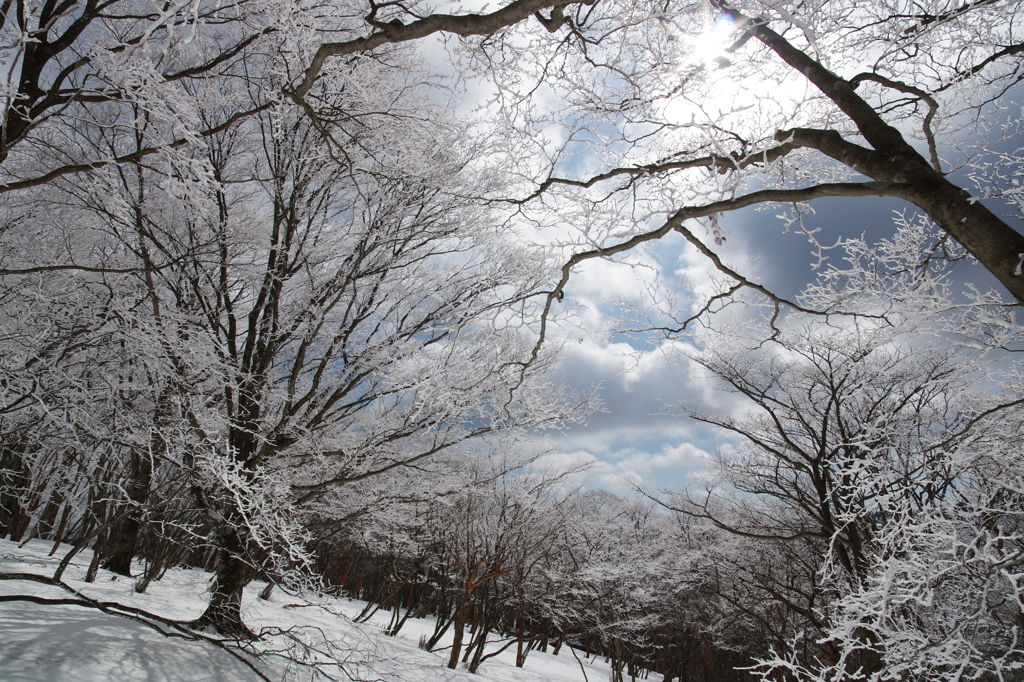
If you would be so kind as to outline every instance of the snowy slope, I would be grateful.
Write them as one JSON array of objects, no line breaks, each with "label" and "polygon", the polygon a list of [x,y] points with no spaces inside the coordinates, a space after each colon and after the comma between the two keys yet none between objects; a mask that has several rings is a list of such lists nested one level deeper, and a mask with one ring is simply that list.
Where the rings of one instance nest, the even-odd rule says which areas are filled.
[{"label": "snowy slope", "polygon": [[[305,600],[275,590],[270,602],[257,599],[262,583],[253,583],[246,591],[243,607],[245,621],[253,630],[271,633],[255,644],[245,658],[269,679],[313,679],[311,670],[275,653],[287,652],[291,658],[341,661],[320,669],[335,679],[381,680],[387,682],[602,682],[609,679],[610,669],[602,660],[587,660],[564,646],[559,656],[533,651],[522,670],[514,666],[514,646],[482,665],[477,675],[445,668],[445,650],[429,653],[418,648],[419,637],[433,631],[432,619],[409,620],[396,638],[381,634],[391,614],[380,610],[368,624],[354,624],[351,620],[366,604],[360,601],[328,598]],[[169,637],[145,624],[90,608],[73,605],[46,605],[20,601],[0,601],[0,678],[3,682],[76,681],[197,682],[203,680],[230,682],[261,679],[244,662],[213,643]],[[91,554],[83,551],[66,571],[63,581],[89,598],[135,607],[168,619],[187,620],[197,617],[204,608],[210,574],[196,570],[173,569],[141,595],[134,593],[134,581],[102,571],[94,584],[82,582]],[[50,577],[68,546],[64,544],[53,558],[47,556],[53,545],[35,540],[20,548],[16,543],[0,539],[0,573],[31,573]],[[33,595],[55,599],[76,597],[62,588],[21,580],[0,580],[0,595]],[[653,673],[649,679],[655,682],[661,678]],[[497,642],[487,650],[497,650]]]}]

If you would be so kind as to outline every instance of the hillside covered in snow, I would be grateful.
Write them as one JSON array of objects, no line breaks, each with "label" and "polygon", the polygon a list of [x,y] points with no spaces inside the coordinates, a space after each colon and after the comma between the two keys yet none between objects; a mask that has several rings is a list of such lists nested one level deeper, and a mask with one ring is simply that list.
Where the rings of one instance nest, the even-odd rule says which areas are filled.
[{"label": "hillside covered in snow", "polygon": [[[62,580],[70,590],[25,579],[0,580],[0,677],[6,682],[114,681],[135,682],[247,682],[251,680],[379,680],[389,682],[453,682],[464,679],[479,682],[591,682],[609,680],[610,665],[564,645],[557,656],[543,651],[531,651],[523,668],[516,668],[514,646],[483,663],[476,675],[444,667],[451,636],[432,653],[418,648],[418,640],[433,632],[433,618],[411,619],[396,638],[384,635],[391,613],[379,611],[366,623],[353,622],[366,603],[343,598],[298,596],[275,591],[268,601],[258,598],[264,583],[253,583],[245,592],[242,613],[261,638],[250,644],[177,629],[146,614],[173,621],[189,621],[201,615],[211,574],[197,570],[171,569],[143,594],[136,594],[133,580],[102,570],[95,583],[82,582],[91,557],[88,551],[76,556]],[[69,546],[50,557],[51,544],[36,540],[23,545],[0,539],[0,571],[5,579],[21,573],[50,577]],[[496,651],[508,642],[496,637],[487,652]],[[652,673],[648,679],[657,682],[662,677]]]}]

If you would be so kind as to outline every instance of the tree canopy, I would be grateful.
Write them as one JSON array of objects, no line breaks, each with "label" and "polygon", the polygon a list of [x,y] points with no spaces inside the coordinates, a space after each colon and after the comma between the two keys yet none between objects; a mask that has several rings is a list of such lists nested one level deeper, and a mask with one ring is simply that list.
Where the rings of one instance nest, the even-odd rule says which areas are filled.
[{"label": "tree canopy", "polygon": [[[1021,4],[1012,0],[680,0],[516,0],[497,5],[367,0],[5,0],[0,8],[3,118],[0,128],[0,530],[18,540],[37,536],[73,545],[54,581],[76,552],[92,549],[91,581],[101,567],[129,576],[144,556],[139,592],[171,565],[203,565],[216,571],[208,610],[187,626],[249,639],[239,604],[244,587],[258,577],[291,590],[344,586],[398,612],[402,601],[438,615],[438,636],[455,626],[450,664],[481,665],[489,631],[515,632],[520,659],[549,639],[605,653],[624,665],[658,667],[667,675],[695,674],[686,661],[699,652],[723,663],[707,680],[745,662],[766,676],[837,680],[1019,676],[1021,621],[1018,308],[1024,301]],[[578,491],[523,442],[590,415],[599,401],[546,381],[560,348],[551,331],[581,263],[616,258],[679,236],[714,275],[711,285],[647,305],[634,332],[685,343],[687,357],[743,397],[748,414],[718,414],[690,405],[680,412],[732,434],[743,446],[719,451],[700,486],[655,498],[666,508]],[[752,206],[780,213],[759,225],[801,233],[816,250],[818,274],[797,296],[782,295],[725,254],[724,216]],[[898,199],[908,208],[880,245],[849,235],[827,242],[803,218],[820,199]],[[953,286],[949,268],[974,258],[1000,287]],[[479,625],[462,650],[467,620]]]}]

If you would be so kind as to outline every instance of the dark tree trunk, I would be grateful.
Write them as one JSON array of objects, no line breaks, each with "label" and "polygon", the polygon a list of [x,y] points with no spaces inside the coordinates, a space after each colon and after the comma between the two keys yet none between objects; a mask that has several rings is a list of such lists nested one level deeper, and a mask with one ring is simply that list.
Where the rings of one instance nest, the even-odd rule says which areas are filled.
[{"label": "dark tree trunk", "polygon": [[456,669],[459,661],[464,634],[465,624],[469,602],[469,596],[464,592],[460,597],[454,621],[454,636],[451,654],[448,665],[449,669]]},{"label": "dark tree trunk", "polygon": [[51,534],[55,532],[57,523],[57,518],[61,505],[59,500],[56,494],[51,494],[48,499],[39,518],[37,533],[39,537],[44,539],[52,537]]},{"label": "dark tree trunk", "polygon": [[427,640],[422,648],[428,651],[432,651],[433,649],[451,626],[454,621],[454,615],[450,616],[439,612],[436,622],[435,629],[430,638]]},{"label": "dark tree trunk", "polygon": [[23,515],[18,493],[27,488],[30,478],[29,473],[23,459],[22,447],[18,446],[9,448],[0,446],[0,538],[12,533],[12,540],[19,541],[20,537],[13,537],[19,525],[23,523],[22,519]]},{"label": "dark tree trunk", "polygon": [[59,548],[67,528],[67,524],[71,514],[72,506],[70,503],[66,503],[62,514],[60,522],[54,537],[54,544],[48,556],[53,556]]},{"label": "dark tree trunk", "polygon": [[215,584],[209,605],[201,617],[190,624],[193,628],[200,629],[211,628],[223,635],[243,639],[251,639],[256,636],[243,624],[241,613],[241,602],[244,588],[251,579],[252,569],[244,559],[244,547],[236,529],[229,526],[222,532],[215,577]]},{"label": "dark tree trunk", "polygon": [[27,509],[18,504],[15,505],[14,514],[14,519],[11,528],[11,540],[19,543],[30,538],[24,538],[32,526],[32,516],[38,503],[38,493]]},{"label": "dark tree trunk", "polygon": [[85,578],[85,582],[90,583],[95,582],[98,572],[103,554],[103,547],[106,543],[106,539],[107,533],[105,532],[100,534],[94,546],[93,556],[90,562]]},{"label": "dark tree trunk", "polygon": [[520,614],[516,635],[517,639],[517,646],[515,666],[521,669],[525,664],[526,659],[533,644],[529,639],[525,626],[525,617]]},{"label": "dark tree trunk", "polygon": [[[401,615],[402,607],[402,601],[398,601],[395,605],[391,622],[385,634],[389,636],[396,636],[402,628],[413,612],[413,605],[409,603],[403,616]],[[410,594],[412,590],[411,584],[409,588]]]},{"label": "dark tree trunk", "polygon": [[861,626],[856,629],[854,633],[857,639],[862,643],[862,647],[858,652],[858,656],[854,657],[854,661],[848,666],[852,672],[859,668],[859,673],[869,678],[882,671],[884,667],[884,658],[876,634],[868,628]]},{"label": "dark tree trunk", "polygon": [[142,506],[149,497],[152,477],[152,462],[147,454],[133,449],[130,463],[129,506],[125,511],[124,516],[114,533],[111,554],[104,565],[107,570],[131,578],[131,563],[135,555],[139,533],[142,527]]},{"label": "dark tree trunk", "polygon": [[158,580],[166,569],[166,567],[158,561],[156,562],[149,562],[141,577],[137,580],[134,588],[136,593],[140,594],[145,593],[151,583],[154,579]]}]

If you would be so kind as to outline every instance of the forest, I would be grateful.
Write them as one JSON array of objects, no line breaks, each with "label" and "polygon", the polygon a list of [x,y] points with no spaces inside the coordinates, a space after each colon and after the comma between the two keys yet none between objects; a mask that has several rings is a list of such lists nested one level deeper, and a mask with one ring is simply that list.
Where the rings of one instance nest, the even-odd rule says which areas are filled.
[{"label": "forest", "polygon": [[[60,586],[75,556],[90,555],[86,582],[109,570],[145,593],[171,569],[197,567],[213,574],[203,614],[179,626],[245,647],[264,636],[248,625],[241,597],[258,580],[264,593],[346,595],[392,615],[386,634],[396,635],[410,618],[435,617],[426,651],[448,636],[447,667],[477,671],[500,636],[522,666],[531,652],[564,648],[608,658],[613,682],[657,673],[666,682],[1024,681],[1024,94],[1024,5],[1012,0],[500,0],[0,0],[0,76],[0,540],[51,542],[58,569],[33,576],[0,571],[0,602],[17,602],[26,580]],[[627,343],[638,359],[655,355],[690,370],[707,388],[664,411],[719,435],[714,450],[680,486],[631,481],[629,494],[599,489],[549,438],[605,417],[600,388],[553,380],[577,337]],[[644,283],[614,291],[614,316],[595,323],[580,274],[595,262],[646,273]],[[743,247],[786,235],[808,246],[765,265]],[[822,229],[814,211],[841,198],[850,209],[842,224]],[[881,224],[868,217],[878,202],[900,207]]]}]

